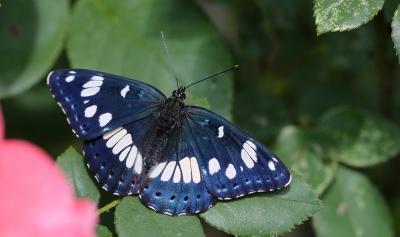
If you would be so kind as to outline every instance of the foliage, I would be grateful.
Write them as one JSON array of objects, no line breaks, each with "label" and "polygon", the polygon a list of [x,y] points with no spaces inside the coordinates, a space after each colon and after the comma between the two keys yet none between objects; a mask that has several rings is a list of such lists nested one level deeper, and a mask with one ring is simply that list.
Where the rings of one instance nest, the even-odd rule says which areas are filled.
[{"label": "foliage", "polygon": [[[313,224],[318,236],[326,237],[327,236],[395,236],[391,227],[391,221],[389,212],[382,197],[373,185],[363,175],[348,168],[341,167],[338,172],[337,177],[331,188],[330,192],[325,196],[324,209],[315,216]],[[332,231],[334,228],[335,232]]]},{"label": "foliage", "polygon": [[[264,236],[282,234],[292,230],[300,236],[392,236],[400,234],[400,191],[395,189],[398,178],[400,143],[400,96],[398,79],[400,75],[399,59],[400,51],[400,4],[394,0],[351,0],[347,1],[321,0],[276,1],[270,0],[230,1],[137,0],[127,1],[98,0],[56,1],[45,0],[15,1],[1,1],[0,14],[0,97],[6,116],[8,135],[31,140],[58,157],[57,162],[73,185],[77,196],[91,199],[98,203],[101,220],[97,228],[98,236],[126,236],[156,233],[160,236],[188,235],[203,236],[218,229],[230,234],[244,236]],[[52,99],[45,85],[46,74],[51,68],[74,67],[100,70],[142,80],[156,86],[168,95],[176,84],[160,39],[160,30],[166,34],[172,60],[180,82],[187,84],[237,63],[241,67],[234,73],[227,73],[220,78],[199,84],[188,91],[188,103],[206,107],[230,119],[262,141],[284,161],[295,175],[290,188],[271,194],[258,194],[227,202],[220,202],[207,212],[195,217],[170,217],[157,214],[144,207],[135,196],[117,200],[99,189],[87,172],[81,154],[70,145],[78,146],[79,142],[70,131],[64,116]],[[311,217],[313,230],[295,227]]]}]

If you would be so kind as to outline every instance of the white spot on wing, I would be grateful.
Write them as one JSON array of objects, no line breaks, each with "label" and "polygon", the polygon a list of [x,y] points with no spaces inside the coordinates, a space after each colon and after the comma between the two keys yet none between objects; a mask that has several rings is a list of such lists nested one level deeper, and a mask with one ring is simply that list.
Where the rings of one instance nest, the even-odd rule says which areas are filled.
[{"label": "white spot on wing", "polygon": [[[106,146],[109,148],[113,147],[114,146],[115,146],[120,139],[127,134],[127,130],[126,129],[122,129],[118,131],[107,141]],[[105,136],[107,135],[106,133]]]},{"label": "white spot on wing", "polygon": [[86,118],[90,118],[94,116],[97,110],[97,105],[93,105],[88,107],[87,107],[84,112],[84,114]]},{"label": "white spot on wing", "polygon": [[269,161],[268,164],[269,169],[273,171],[275,171],[276,168],[274,162],[273,161]]},{"label": "white spot on wing", "polygon": [[191,166],[192,178],[194,183],[199,183],[201,179],[200,172],[196,157],[191,157]]},{"label": "white spot on wing", "polygon": [[245,164],[247,168],[248,167],[250,169],[254,167],[254,163],[250,156],[248,154],[245,149],[241,149],[241,158]]},{"label": "white spot on wing", "polygon": [[165,169],[164,170],[164,171],[161,176],[161,181],[168,181],[171,177],[175,169],[176,163],[176,161],[170,161],[167,165]]},{"label": "white spot on wing", "polygon": [[101,81],[95,80],[91,80],[87,82],[81,87],[86,88],[99,87],[104,83]]},{"label": "white spot on wing", "polygon": [[137,157],[135,162],[134,169],[135,173],[140,174],[142,172],[143,160],[143,159],[139,151],[137,153]]},{"label": "white spot on wing", "polygon": [[175,183],[179,183],[181,179],[181,171],[179,167],[180,166],[176,166],[176,167],[173,178],[173,182]]},{"label": "white spot on wing", "polygon": [[133,137],[129,134],[126,134],[113,148],[112,150],[113,154],[118,154],[126,147],[132,144],[133,143],[132,138]]},{"label": "white spot on wing", "polygon": [[225,173],[226,175],[229,179],[233,179],[236,175],[236,171],[235,167],[231,164],[229,164],[227,168]]},{"label": "white spot on wing", "polygon": [[249,145],[255,150],[257,149],[255,144],[249,140],[248,140],[245,142]]},{"label": "white spot on wing", "polygon": [[213,158],[209,160],[208,165],[210,167],[208,167],[210,175],[214,175],[213,174],[218,172],[221,168],[219,163],[217,159],[215,158]]},{"label": "white spot on wing", "polygon": [[73,70],[69,71],[68,73],[72,74],[76,74],[76,71],[71,71]]},{"label": "white spot on wing", "polygon": [[125,98],[127,93],[128,93],[129,89],[130,89],[128,84],[127,86],[122,89],[120,93],[121,93],[121,96]]},{"label": "white spot on wing", "polygon": [[87,97],[92,96],[96,94],[100,91],[100,87],[94,87],[90,88],[87,88],[82,90],[81,93],[81,97]]},{"label": "white spot on wing", "polygon": [[179,161],[180,166],[182,170],[183,180],[185,183],[189,183],[191,180],[191,168],[190,161],[189,157],[185,157]]},{"label": "white spot on wing", "polygon": [[130,149],[130,147],[127,147],[127,148],[123,150],[119,156],[119,159],[121,162],[125,160],[126,156],[127,156]]},{"label": "white spot on wing", "polygon": [[243,147],[254,162],[257,162],[257,158],[256,154],[255,149],[246,142],[246,143],[243,144]]},{"label": "white spot on wing", "polygon": [[73,81],[75,78],[75,76],[74,75],[70,75],[65,78],[65,82],[69,83]]},{"label": "white spot on wing", "polygon": [[132,168],[134,164],[135,160],[137,156],[137,147],[133,145],[131,149],[130,150],[129,154],[126,161],[126,167],[128,168]]},{"label": "white spot on wing", "polygon": [[124,128],[121,127],[119,127],[115,129],[107,132],[103,135],[103,139],[106,140],[108,139],[116,133],[122,129]]},{"label": "white spot on wing", "polygon": [[105,79],[101,76],[94,75],[96,76],[92,76],[91,79],[92,80],[98,80],[102,81]]},{"label": "white spot on wing", "polygon": [[220,126],[218,129],[218,138],[222,138],[224,135],[224,126]]},{"label": "white spot on wing", "polygon": [[151,172],[149,177],[152,178],[158,177],[163,170],[166,164],[166,162],[161,162],[163,163],[158,164]]},{"label": "white spot on wing", "polygon": [[103,127],[108,124],[111,120],[112,118],[112,114],[110,113],[105,113],[99,116],[99,123],[101,127]]}]

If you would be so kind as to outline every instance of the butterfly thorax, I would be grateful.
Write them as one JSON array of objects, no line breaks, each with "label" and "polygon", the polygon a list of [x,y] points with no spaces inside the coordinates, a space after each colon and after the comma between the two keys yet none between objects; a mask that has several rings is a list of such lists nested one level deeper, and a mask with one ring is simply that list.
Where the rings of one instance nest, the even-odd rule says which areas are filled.
[{"label": "butterfly thorax", "polygon": [[144,166],[147,171],[152,167],[161,162],[166,151],[167,146],[172,133],[174,132],[177,127],[181,126],[181,125],[185,115],[185,103],[184,105],[185,94],[183,89],[179,88],[173,92],[172,96],[168,98],[161,104],[162,110],[157,116],[156,123],[154,127],[153,131],[150,132],[145,146],[144,157],[146,157]]}]

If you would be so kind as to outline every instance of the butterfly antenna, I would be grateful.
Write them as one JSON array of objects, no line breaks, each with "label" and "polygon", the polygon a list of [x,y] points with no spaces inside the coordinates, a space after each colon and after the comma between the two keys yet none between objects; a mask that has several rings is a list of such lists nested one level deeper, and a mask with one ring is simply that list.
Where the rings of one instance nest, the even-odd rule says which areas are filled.
[{"label": "butterfly antenna", "polygon": [[231,67],[222,71],[216,73],[210,76],[204,78],[188,85],[189,86],[185,86],[184,89],[186,89],[196,84],[209,79],[213,78],[230,71],[237,69],[239,66],[240,65],[235,65]]},{"label": "butterfly antenna", "polygon": [[179,83],[178,78],[175,67],[174,66],[172,62],[171,55],[170,57],[169,51],[167,45],[167,41],[165,36],[163,32],[161,30],[161,35],[164,48],[167,56],[168,64],[170,68],[171,69],[176,81],[177,88],[179,88]]}]

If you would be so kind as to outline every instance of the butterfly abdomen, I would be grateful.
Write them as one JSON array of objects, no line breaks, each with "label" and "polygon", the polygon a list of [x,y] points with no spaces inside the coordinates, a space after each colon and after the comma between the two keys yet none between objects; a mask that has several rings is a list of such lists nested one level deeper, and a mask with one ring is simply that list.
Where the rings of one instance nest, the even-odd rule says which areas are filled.
[{"label": "butterfly abdomen", "polygon": [[172,96],[165,101],[163,105],[163,110],[157,117],[154,128],[150,131],[146,137],[144,154],[145,160],[144,167],[147,173],[152,167],[161,162],[168,146],[169,140],[172,137],[171,134],[180,123],[181,114],[183,110],[184,104]]}]

